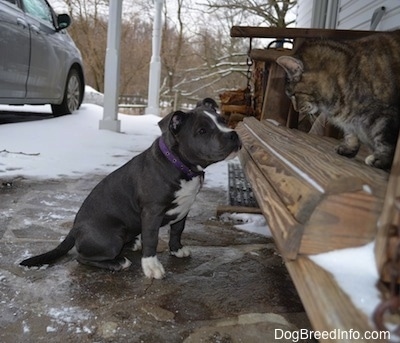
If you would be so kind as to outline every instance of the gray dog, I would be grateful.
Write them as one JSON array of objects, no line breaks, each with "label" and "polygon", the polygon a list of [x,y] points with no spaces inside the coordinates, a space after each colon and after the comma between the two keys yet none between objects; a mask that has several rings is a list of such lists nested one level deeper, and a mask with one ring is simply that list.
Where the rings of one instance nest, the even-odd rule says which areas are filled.
[{"label": "gray dog", "polygon": [[121,256],[124,247],[133,244],[141,234],[142,246],[142,268],[146,277],[159,279],[164,277],[165,272],[156,255],[159,227],[170,224],[169,250],[171,254],[178,257],[190,256],[190,249],[181,245],[181,236],[184,229],[186,217],[202,185],[204,177],[204,169],[211,164],[235,155],[242,145],[237,133],[226,126],[216,112],[217,105],[213,99],[207,98],[198,103],[195,109],[186,113],[181,111],[172,112],[158,123],[163,134],[149,148],[103,179],[86,198],[76,216],[73,227],[64,240],[54,249],[46,253],[24,260],[19,264],[29,267],[52,263],[64,255],[75,246],[78,253],[77,259],[80,263],[116,271],[128,268],[131,263],[126,257]]}]

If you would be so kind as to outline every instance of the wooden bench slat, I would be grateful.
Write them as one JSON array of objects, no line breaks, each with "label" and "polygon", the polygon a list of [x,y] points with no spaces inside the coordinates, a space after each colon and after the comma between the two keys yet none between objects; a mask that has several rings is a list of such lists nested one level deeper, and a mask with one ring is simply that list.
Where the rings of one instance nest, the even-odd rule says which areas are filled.
[{"label": "wooden bench slat", "polygon": [[[307,221],[317,205],[321,200],[323,193],[308,183],[303,178],[298,178],[296,174],[287,170],[284,162],[273,154],[266,152],[266,147],[262,141],[254,139],[254,135],[251,134],[248,126],[245,126],[246,130],[243,130],[239,125],[238,130],[241,136],[243,145],[248,148],[253,160],[257,165],[264,178],[268,178],[268,180],[273,186],[290,213],[298,222],[303,223]],[[265,203],[265,199],[263,199],[260,206]]]},{"label": "wooden bench slat", "polygon": [[309,220],[305,225],[299,250],[299,254],[315,254],[340,249],[365,245],[373,240],[377,232],[377,221],[383,205],[383,200],[378,198],[367,196],[363,191],[351,192],[330,195],[329,197],[324,198],[316,208]]},{"label": "wooden bench slat", "polygon": [[[368,319],[365,314],[355,307],[348,295],[343,292],[332,275],[306,257],[302,256],[295,261],[290,261],[286,262],[286,266],[294,283],[312,324],[315,330],[332,332],[335,329],[339,329],[343,332],[345,331],[349,333],[356,330],[363,336],[365,332],[374,330],[369,324]],[[357,340],[352,337],[340,335],[335,339],[320,339],[319,342],[341,343],[366,342],[365,340]],[[374,342],[387,342],[383,340],[374,340]]]},{"label": "wooden bench slat", "polygon": [[256,196],[260,207],[267,219],[274,237],[283,256],[287,259],[296,258],[298,254],[307,254],[324,252],[342,248],[360,246],[373,240],[376,234],[376,225],[382,206],[388,176],[386,172],[365,165],[363,161],[350,159],[337,155],[334,149],[335,142],[281,126],[277,126],[266,121],[259,122],[253,118],[247,118],[236,127],[244,145],[240,155],[242,164]]},{"label": "wooden bench slat", "polygon": [[[283,126],[277,126],[267,121],[260,125],[260,122],[253,118],[246,118],[244,124],[247,130],[251,130],[258,139],[263,142],[266,149],[279,155],[282,160],[289,161],[292,166],[294,172],[301,177],[307,177],[312,184],[323,192],[331,194],[346,191],[362,190],[365,184],[371,187],[382,180],[386,182],[388,175],[384,171],[374,168],[361,165],[359,161],[341,156],[335,153],[335,144],[330,140],[321,141],[321,137],[312,135],[296,130],[289,130]],[[375,190],[383,194],[385,192],[379,188]],[[264,136],[269,140],[263,140]],[[292,168],[289,164],[287,168]]]},{"label": "wooden bench slat", "polygon": [[[267,220],[270,227],[274,227],[274,231],[272,233],[276,244],[279,250],[286,258],[295,259],[298,251],[303,230],[303,226],[296,221],[291,214],[282,203],[281,199],[269,182],[265,180],[265,177],[258,167],[253,163],[252,158],[246,151],[242,151],[240,157],[241,163],[246,174],[252,181],[252,188],[258,202],[263,213]],[[265,199],[268,199],[268,206],[265,206]]]}]

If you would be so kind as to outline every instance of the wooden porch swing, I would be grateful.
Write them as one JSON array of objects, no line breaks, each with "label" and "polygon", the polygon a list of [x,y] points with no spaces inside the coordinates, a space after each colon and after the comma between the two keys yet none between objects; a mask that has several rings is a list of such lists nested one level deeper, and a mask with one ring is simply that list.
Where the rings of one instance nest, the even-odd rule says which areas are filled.
[{"label": "wooden porch swing", "polygon": [[[260,27],[236,27],[231,28],[231,37],[282,38],[293,38],[293,49],[250,50],[250,55],[257,67],[268,69],[268,78],[258,101],[263,105],[258,119],[254,117],[245,118],[236,128],[243,142],[243,148],[240,154],[240,161],[255,194],[259,205],[269,225],[278,249],[296,286],[314,329],[321,331],[330,331],[334,329],[367,331],[376,330],[369,319],[355,307],[330,274],[312,262],[308,256],[338,249],[362,246],[372,241],[376,241],[376,261],[383,280],[388,281],[387,266],[388,258],[397,248],[389,248],[389,241],[397,247],[400,256],[400,229],[396,231],[398,214],[393,205],[395,196],[400,196],[400,152],[398,147],[391,175],[391,186],[387,188],[389,177],[387,172],[364,165],[365,154],[361,152],[353,160],[339,155],[335,151],[337,134],[330,127],[326,128],[323,136],[310,134],[299,126],[299,116],[293,109],[284,91],[285,73],[274,61],[280,56],[291,54],[308,38],[351,39],[369,35],[375,32],[319,29],[284,29]],[[349,340],[321,339],[320,342],[353,342]],[[400,265],[398,265],[397,283],[400,281]],[[381,343],[386,340],[374,340]]]},{"label": "wooden porch swing", "polygon": [[229,127],[233,128],[246,117],[255,117],[260,120],[260,114],[255,105],[251,87],[251,83],[257,82],[251,77],[256,74],[252,71],[253,61],[250,56],[250,53],[252,49],[252,37],[249,40],[249,46],[246,63],[247,67],[246,77],[247,81],[246,87],[241,89],[225,91],[219,95],[221,104],[221,114],[225,119]]}]

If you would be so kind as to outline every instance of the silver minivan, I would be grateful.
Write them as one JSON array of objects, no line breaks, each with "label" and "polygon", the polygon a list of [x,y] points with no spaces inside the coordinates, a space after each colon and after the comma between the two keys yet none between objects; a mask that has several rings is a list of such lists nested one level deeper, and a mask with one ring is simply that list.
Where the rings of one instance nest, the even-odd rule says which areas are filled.
[{"label": "silver minivan", "polygon": [[69,114],[78,109],[82,103],[84,92],[84,75],[82,59],[79,51],[65,29],[71,24],[71,17],[66,14],[57,15],[46,0],[0,0],[0,103],[13,105],[34,104],[51,104],[53,115]]}]

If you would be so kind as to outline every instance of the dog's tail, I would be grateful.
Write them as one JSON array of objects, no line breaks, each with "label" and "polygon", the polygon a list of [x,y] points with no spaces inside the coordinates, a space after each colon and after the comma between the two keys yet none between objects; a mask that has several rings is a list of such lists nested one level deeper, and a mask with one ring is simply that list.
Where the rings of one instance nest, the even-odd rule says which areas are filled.
[{"label": "dog's tail", "polygon": [[48,252],[26,259],[19,263],[21,266],[25,266],[29,267],[36,266],[40,266],[46,264],[50,264],[54,262],[58,259],[66,254],[70,250],[74,247],[75,243],[75,238],[71,230],[70,232],[62,242],[54,249]]}]

